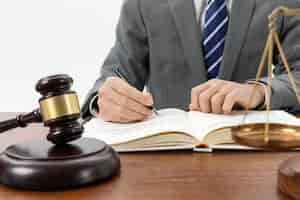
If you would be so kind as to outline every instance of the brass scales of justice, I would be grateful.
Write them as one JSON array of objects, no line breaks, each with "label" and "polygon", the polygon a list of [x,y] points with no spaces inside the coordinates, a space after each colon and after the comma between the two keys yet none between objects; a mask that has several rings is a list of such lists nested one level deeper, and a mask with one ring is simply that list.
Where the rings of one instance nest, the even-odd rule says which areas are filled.
[{"label": "brass scales of justice", "polygon": [[[232,128],[232,134],[235,141],[241,144],[253,147],[263,148],[268,149],[285,149],[300,148],[300,126],[294,126],[279,124],[269,123],[270,101],[270,96],[266,96],[266,123],[256,124],[243,124],[248,113],[249,109],[247,107],[246,109],[243,121],[239,126]],[[256,81],[260,80],[264,67],[267,61],[268,72],[267,81],[268,88],[271,88],[272,84],[272,69],[274,53],[274,45],[278,50],[279,54],[292,86],[293,90],[296,95],[299,105],[300,103],[300,95],[299,90],[290,68],[278,35],[276,23],[279,15],[287,16],[300,15],[300,9],[289,9],[284,7],[280,7],[275,9],[269,17],[269,33],[266,44],[258,70],[256,77]],[[254,85],[251,96],[249,100],[249,106],[252,101],[256,90],[258,85]]]},{"label": "brass scales of justice", "polygon": [[[266,123],[250,124],[244,124],[245,120],[249,111],[249,106],[253,99],[256,90],[258,86],[254,85],[252,93],[249,100],[248,108],[246,108],[245,114],[241,124],[239,126],[231,127],[232,138],[239,144],[259,148],[270,150],[288,150],[300,148],[300,126],[279,124],[274,123],[270,123],[269,118],[271,108],[270,103],[270,95],[266,97]],[[274,10],[269,17],[269,33],[264,51],[258,69],[256,77],[256,81],[260,80],[264,66],[267,65],[267,84],[270,90],[271,89],[272,83],[272,70],[274,51],[274,47],[277,48],[280,58],[286,71],[293,90],[297,98],[298,103],[300,104],[300,95],[298,87],[291,70],[277,32],[277,20],[280,15],[284,17],[300,15],[300,9],[291,9],[281,6]],[[295,199],[300,199],[300,157],[296,157],[288,160],[282,163],[279,168],[278,175],[278,189],[285,194]]]}]

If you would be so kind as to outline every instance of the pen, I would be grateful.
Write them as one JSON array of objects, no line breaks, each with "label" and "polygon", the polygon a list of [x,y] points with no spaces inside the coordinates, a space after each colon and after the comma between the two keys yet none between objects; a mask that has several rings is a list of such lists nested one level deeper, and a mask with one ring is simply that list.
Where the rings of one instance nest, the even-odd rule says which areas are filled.
[{"label": "pen", "polygon": [[[125,77],[121,72],[119,69],[120,68],[116,68],[115,70],[114,68],[114,73],[121,79],[124,81],[126,81],[128,84],[128,82]],[[155,107],[150,107],[148,108],[152,109],[153,113],[157,116],[158,116],[158,113]]]}]

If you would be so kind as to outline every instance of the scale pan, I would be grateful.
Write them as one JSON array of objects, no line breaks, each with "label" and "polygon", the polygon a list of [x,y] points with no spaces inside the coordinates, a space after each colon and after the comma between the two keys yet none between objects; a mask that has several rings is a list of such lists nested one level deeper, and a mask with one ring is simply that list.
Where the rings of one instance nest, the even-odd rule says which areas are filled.
[{"label": "scale pan", "polygon": [[265,123],[259,123],[257,124],[252,124],[236,126],[231,128],[232,136],[235,142],[242,145],[247,145],[245,146],[260,148],[274,150],[278,149],[279,150],[287,150],[296,148],[300,148],[300,126],[283,125],[283,124],[270,123],[269,136],[269,141],[265,142]]}]

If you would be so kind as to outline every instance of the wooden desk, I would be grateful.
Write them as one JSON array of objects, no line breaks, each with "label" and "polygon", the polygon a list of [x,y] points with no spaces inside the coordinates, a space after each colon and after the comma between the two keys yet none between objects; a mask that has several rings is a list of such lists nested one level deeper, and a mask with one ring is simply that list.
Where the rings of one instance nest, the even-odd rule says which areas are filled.
[{"label": "wooden desk", "polygon": [[[280,163],[290,157],[296,156],[300,156],[299,152],[281,153],[229,152],[218,152],[211,154],[206,154],[187,152],[162,152],[158,153],[121,154],[122,166],[122,171],[120,176],[102,184],[75,190],[56,192],[36,192],[17,190],[0,185],[0,200],[46,200],[50,199],[61,200],[67,199],[98,200],[149,200],[159,199],[166,200],[170,199],[187,200],[191,199],[202,200],[241,200],[253,200],[257,199],[272,200],[284,200],[288,198],[278,193],[276,187],[277,169]],[[0,136],[0,149],[4,149],[8,144],[45,136],[43,127],[35,125],[23,130],[19,129],[10,132]],[[0,121],[14,115],[13,113],[0,113]]]}]

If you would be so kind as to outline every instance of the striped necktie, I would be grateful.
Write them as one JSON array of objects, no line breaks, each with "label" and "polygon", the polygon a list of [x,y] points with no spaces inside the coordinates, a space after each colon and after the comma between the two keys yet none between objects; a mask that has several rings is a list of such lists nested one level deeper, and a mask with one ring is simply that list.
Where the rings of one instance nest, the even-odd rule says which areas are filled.
[{"label": "striped necktie", "polygon": [[202,42],[204,52],[205,62],[208,74],[208,79],[212,79],[217,77],[219,73],[220,68],[223,58],[223,53],[225,45],[225,39],[228,28],[229,22],[229,16],[227,8],[227,0],[209,0],[205,12],[205,18],[203,38],[203,44]]}]

